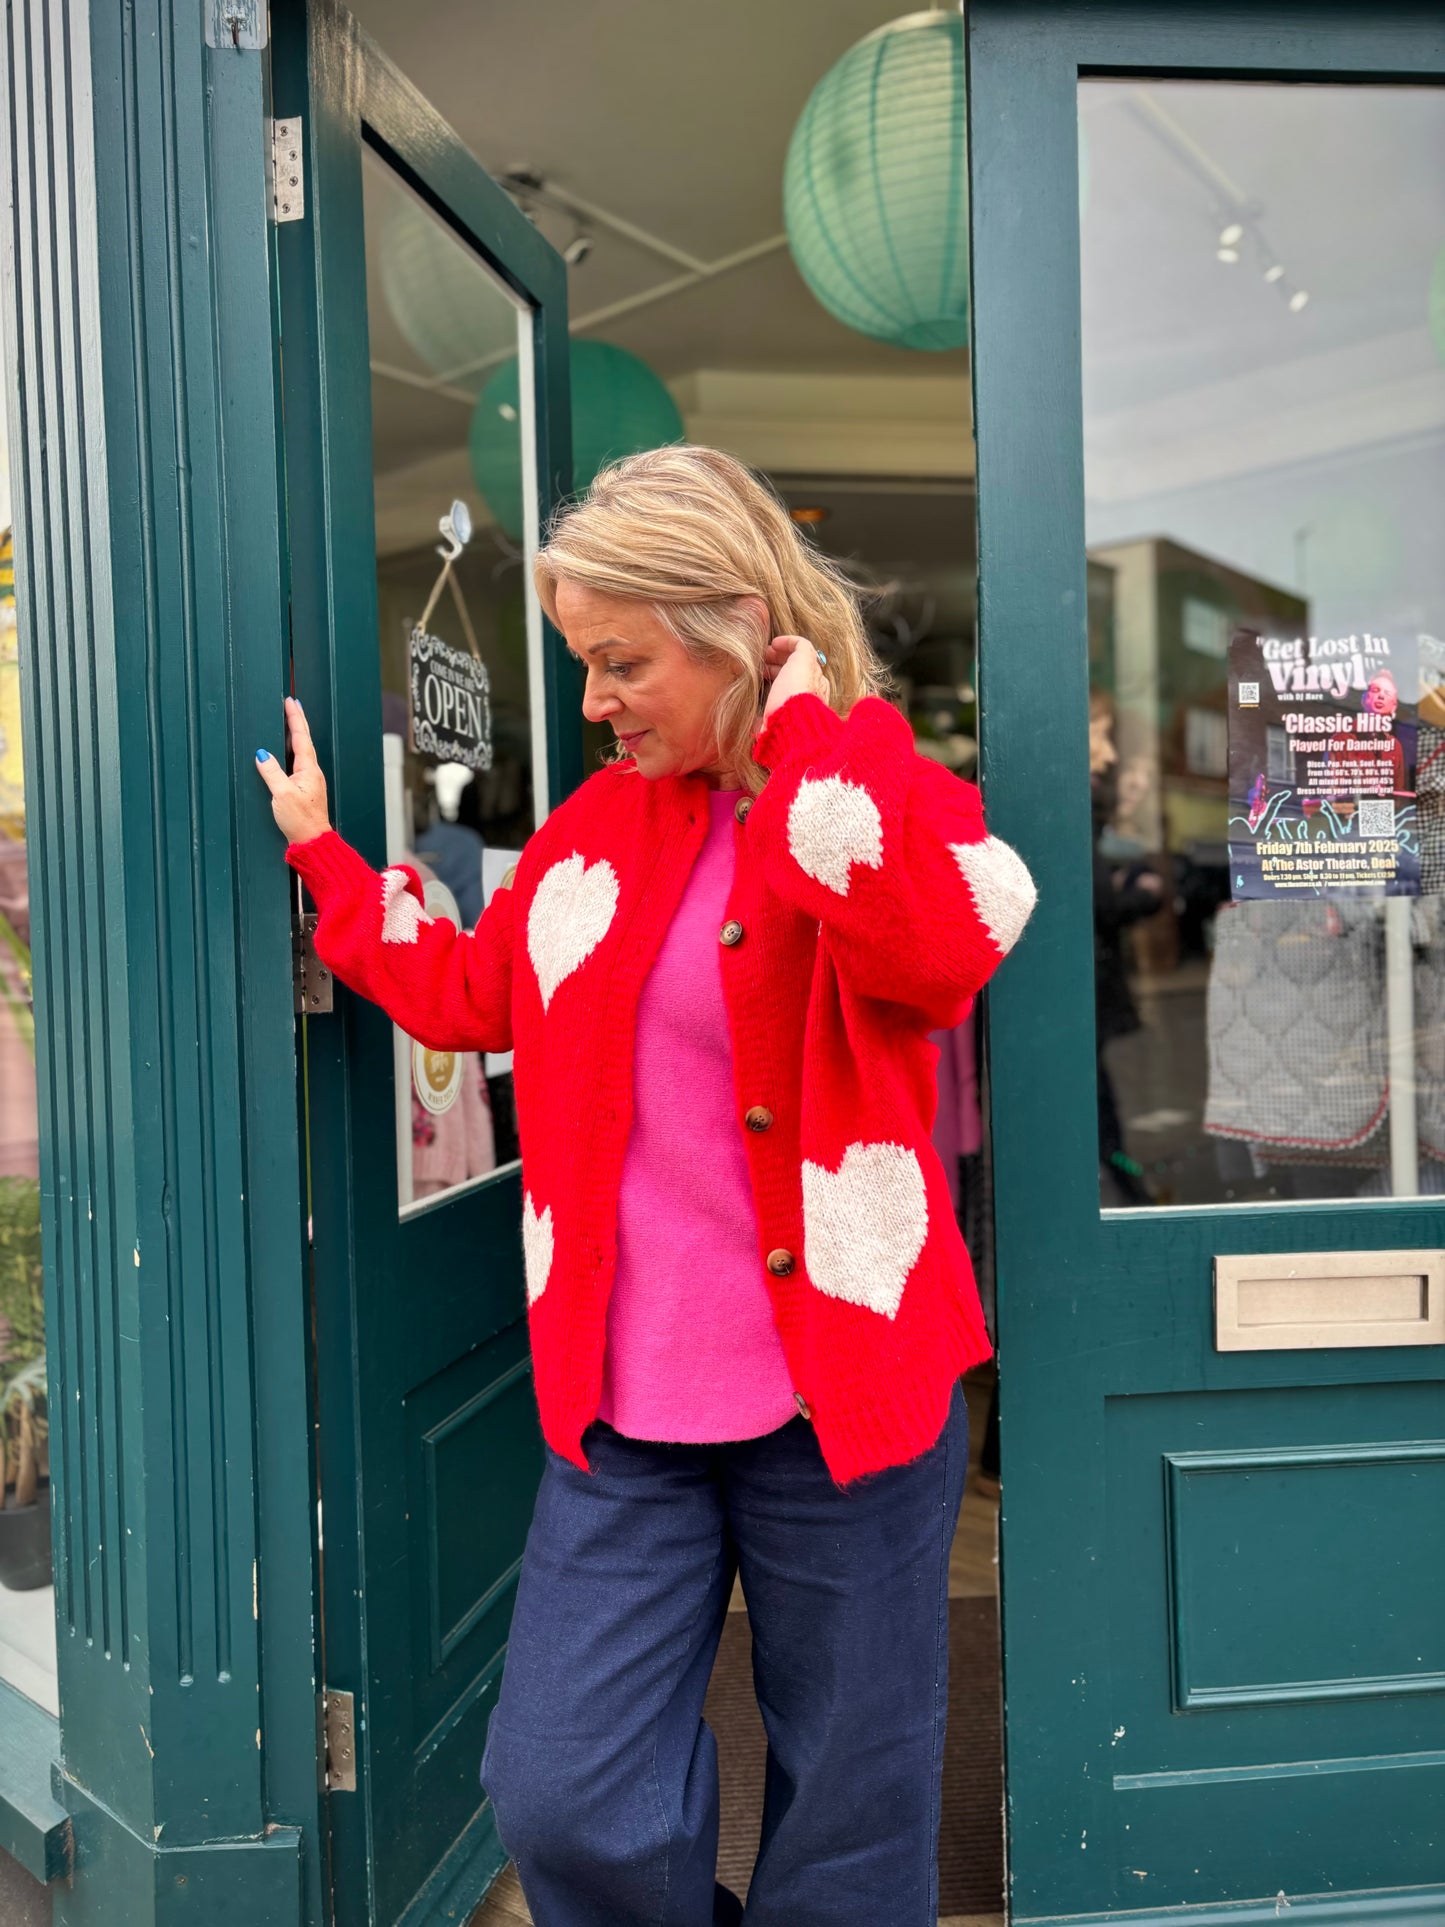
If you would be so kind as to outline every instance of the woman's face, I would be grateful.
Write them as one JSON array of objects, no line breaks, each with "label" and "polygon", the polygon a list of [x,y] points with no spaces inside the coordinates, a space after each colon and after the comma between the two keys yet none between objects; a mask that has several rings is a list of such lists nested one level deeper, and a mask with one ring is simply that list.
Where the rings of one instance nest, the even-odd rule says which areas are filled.
[{"label": "woman's face", "polygon": [[651,778],[694,773],[728,780],[712,725],[715,704],[736,673],[729,662],[700,662],[671,633],[646,603],[613,596],[563,578],[557,582],[555,609],[570,652],[584,664],[587,676],[582,712],[590,722],[609,724],[645,776]]}]

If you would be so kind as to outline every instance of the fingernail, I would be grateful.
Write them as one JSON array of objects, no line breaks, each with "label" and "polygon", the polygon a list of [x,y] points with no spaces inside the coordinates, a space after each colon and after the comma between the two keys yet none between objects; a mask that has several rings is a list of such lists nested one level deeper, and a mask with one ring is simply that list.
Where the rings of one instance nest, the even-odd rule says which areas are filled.
[{"label": "fingernail", "polygon": [[261,748],[256,753],[256,760],[259,762],[270,760],[270,753],[266,748]]}]

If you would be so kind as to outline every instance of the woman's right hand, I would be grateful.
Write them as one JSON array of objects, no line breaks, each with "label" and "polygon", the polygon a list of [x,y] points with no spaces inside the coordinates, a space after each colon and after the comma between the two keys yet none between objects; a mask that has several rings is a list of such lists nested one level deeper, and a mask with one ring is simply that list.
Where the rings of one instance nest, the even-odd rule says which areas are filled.
[{"label": "woman's right hand", "polygon": [[273,812],[276,822],[290,844],[310,841],[330,830],[325,777],[320,769],[301,703],[289,696],[284,702],[292,759],[292,773],[288,776],[277,759],[264,749],[257,751],[256,764],[259,774],[271,793]]}]

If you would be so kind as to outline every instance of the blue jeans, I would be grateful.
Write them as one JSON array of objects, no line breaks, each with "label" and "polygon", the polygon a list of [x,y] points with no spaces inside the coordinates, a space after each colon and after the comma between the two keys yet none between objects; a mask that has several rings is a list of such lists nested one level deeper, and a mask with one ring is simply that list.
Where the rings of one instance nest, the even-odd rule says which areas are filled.
[{"label": "blue jeans", "polygon": [[939,1439],[922,1457],[838,1488],[825,1467],[811,1425],[801,1416],[759,1439],[703,1446],[630,1440],[596,1420],[583,1439],[594,1473],[585,1474],[550,1450],[521,1569],[509,1651],[482,1762],[482,1779],[537,1927],[728,1927],[745,1917],[739,1901],[715,1881],[719,1818],[718,1751],[701,1711],[736,1571],[740,1571],[752,1629],[754,1684],[769,1742],[761,1839],[745,1915],[747,1927],[931,1927],[937,1913],[937,1849],[947,1689],[948,1564],[967,1463],[967,1420],[959,1384]]}]

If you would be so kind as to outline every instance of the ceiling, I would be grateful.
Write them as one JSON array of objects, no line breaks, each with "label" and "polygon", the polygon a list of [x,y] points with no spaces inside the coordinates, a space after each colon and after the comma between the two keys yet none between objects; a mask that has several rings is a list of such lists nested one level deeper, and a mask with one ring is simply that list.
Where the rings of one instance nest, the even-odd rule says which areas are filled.
[{"label": "ceiling", "polygon": [[[567,0],[549,8],[515,0],[359,0],[355,16],[494,174],[521,164],[693,258],[710,263],[781,236],[783,168],[789,137],[812,88],[839,56],[870,30],[908,10],[896,0],[731,0],[721,6],[686,0]],[[667,379],[701,367],[937,376],[946,367],[963,377],[967,354],[914,354],[868,340],[833,319],[811,296],[784,247],[769,255],[604,324],[605,338],[639,355]],[[593,222],[593,252],[568,278],[574,320],[678,276],[678,265]],[[569,217],[542,212],[538,225],[561,246],[577,231]]]}]

